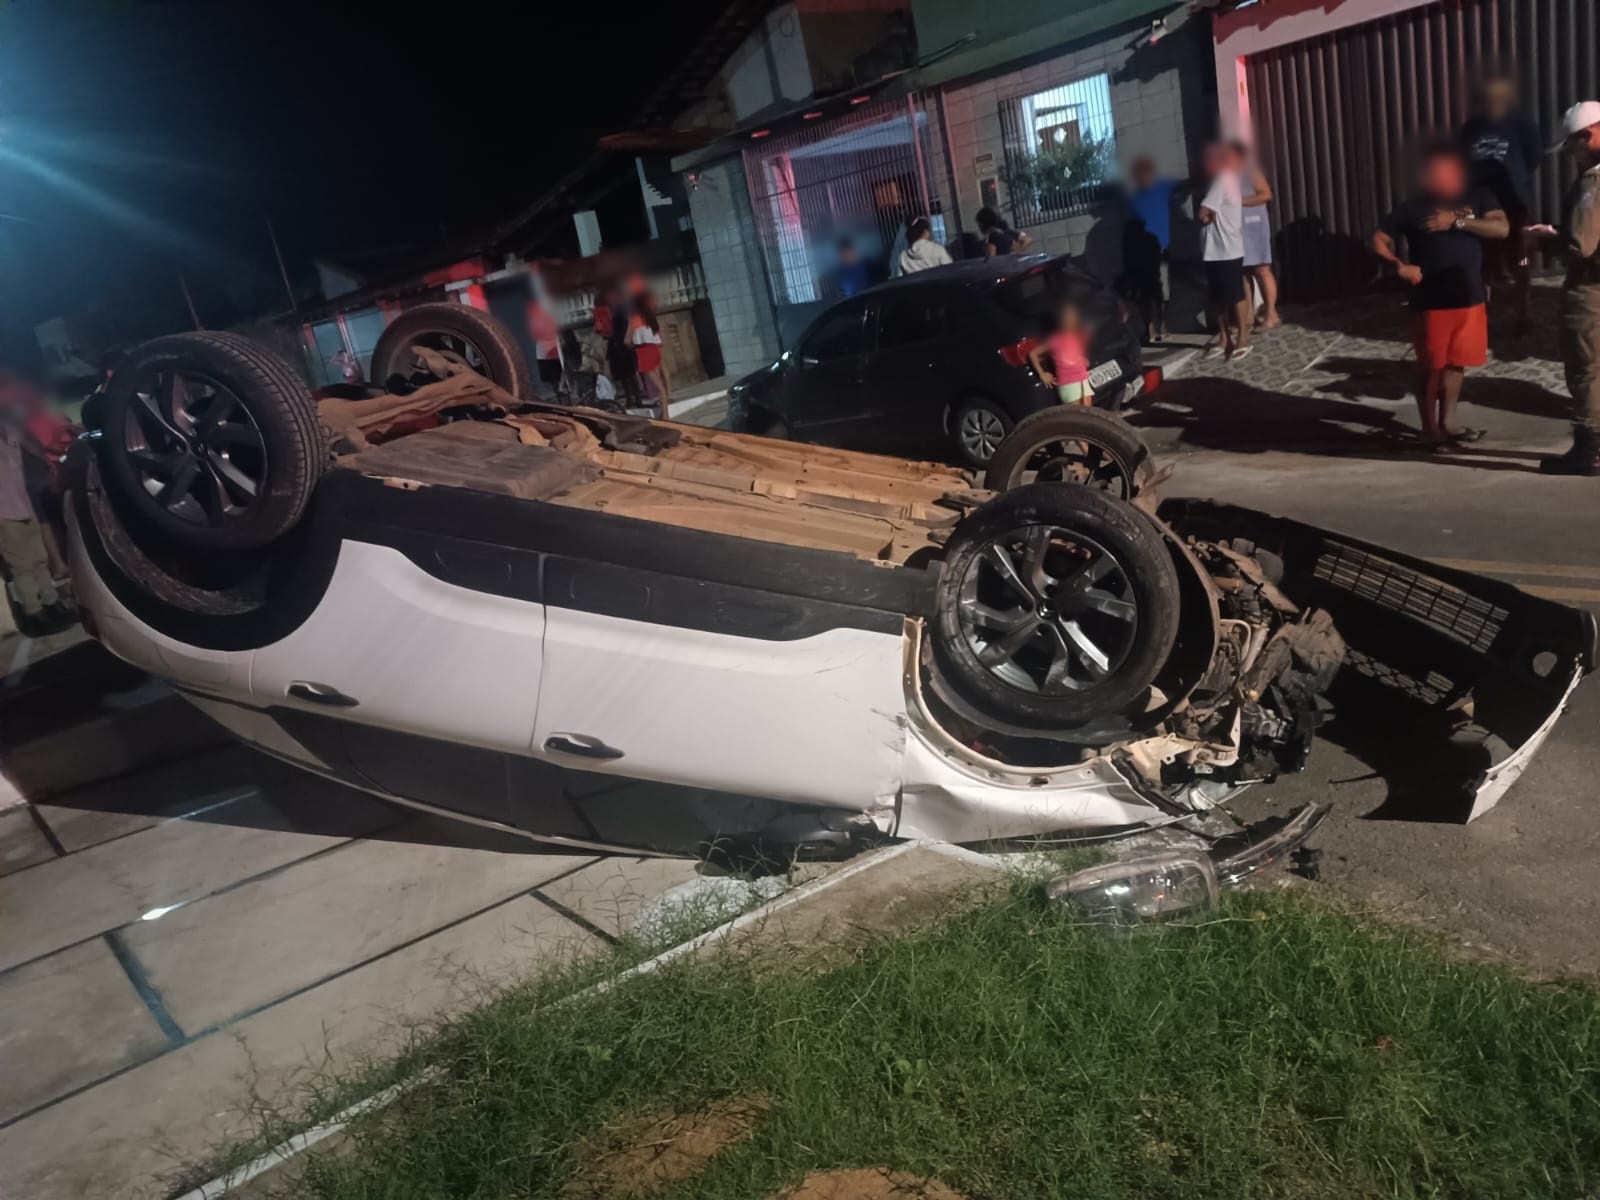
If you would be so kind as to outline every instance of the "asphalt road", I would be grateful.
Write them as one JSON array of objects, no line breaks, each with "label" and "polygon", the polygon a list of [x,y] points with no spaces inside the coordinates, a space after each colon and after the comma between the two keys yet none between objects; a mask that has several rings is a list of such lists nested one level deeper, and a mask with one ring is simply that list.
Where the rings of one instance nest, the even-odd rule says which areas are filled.
[{"label": "asphalt road", "polygon": [[[1512,959],[1541,973],[1600,974],[1600,760],[1600,678],[1581,684],[1568,711],[1526,772],[1497,808],[1468,825],[1377,817],[1387,790],[1365,765],[1327,741],[1318,743],[1306,773],[1257,790],[1248,804],[1256,813],[1316,800],[1333,802],[1334,813],[1319,835],[1325,884],[1379,908],[1436,926],[1453,940]],[[1268,510],[1466,569],[1506,579],[1553,599],[1600,610],[1600,480],[1547,479],[1530,473],[1408,460],[1384,461],[1273,452],[1251,455],[1204,451],[1181,453],[1169,445],[1162,455],[1176,467],[1164,495],[1209,497]]]}]

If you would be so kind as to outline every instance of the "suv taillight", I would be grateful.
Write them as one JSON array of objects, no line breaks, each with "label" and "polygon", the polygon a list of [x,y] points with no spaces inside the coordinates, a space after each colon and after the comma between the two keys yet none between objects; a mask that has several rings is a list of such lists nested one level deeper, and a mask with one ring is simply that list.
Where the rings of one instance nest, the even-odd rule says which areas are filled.
[{"label": "suv taillight", "polygon": [[1025,367],[1029,365],[1029,356],[1034,347],[1039,344],[1040,338],[1028,337],[1008,345],[1004,345],[999,348],[998,353],[1006,363],[1012,366]]}]

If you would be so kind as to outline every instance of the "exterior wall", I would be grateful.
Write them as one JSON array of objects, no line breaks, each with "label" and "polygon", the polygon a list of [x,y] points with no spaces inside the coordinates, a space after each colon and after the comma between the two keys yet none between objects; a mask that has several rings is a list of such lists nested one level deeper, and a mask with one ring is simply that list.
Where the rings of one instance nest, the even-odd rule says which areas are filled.
[{"label": "exterior wall", "polygon": [[[813,84],[818,95],[865,82],[888,69],[912,66],[915,58],[907,20],[905,0],[796,0]],[[905,32],[904,44],[889,53],[887,60],[863,62],[863,57],[878,59],[872,52],[882,49],[886,40],[894,38],[897,31]]]},{"label": "exterior wall", "polygon": [[739,376],[770,362],[778,351],[778,341],[765,273],[752,216],[743,166],[737,157],[717,161],[699,170],[688,196],[706,284],[726,372]]},{"label": "exterior wall", "polygon": [[735,122],[742,122],[760,112],[778,105],[804,100],[814,92],[811,73],[799,17],[794,4],[780,6],[769,14],[761,28],[750,35],[730,57],[721,73],[721,86]]},{"label": "exterior wall", "polygon": [[1214,28],[1214,53],[1220,125],[1226,136],[1253,140],[1243,59],[1250,55],[1429,4],[1438,0],[1347,0],[1331,6],[1324,0],[1278,0],[1270,6],[1256,5],[1217,17]]},{"label": "exterior wall", "polygon": [[[1165,175],[1188,177],[1194,148],[1211,133],[1209,44],[1203,20],[1184,20],[1180,14],[1169,19],[1170,33],[1157,44],[1133,49],[1134,37],[1126,29],[1094,42],[1080,44],[1027,66],[978,81],[946,85],[943,97],[947,152],[955,178],[955,193],[963,229],[975,229],[974,215],[980,206],[978,157],[992,155],[992,164],[983,173],[1001,175],[1006,161],[999,108],[1002,103],[1097,74],[1108,73],[1118,156],[1123,169],[1135,156],[1150,155]],[[1087,255],[1089,268],[1109,280],[1121,270],[1121,214],[1119,208],[1030,226],[1035,248],[1047,252]],[[999,190],[1003,214],[1011,205],[1002,179]]]}]

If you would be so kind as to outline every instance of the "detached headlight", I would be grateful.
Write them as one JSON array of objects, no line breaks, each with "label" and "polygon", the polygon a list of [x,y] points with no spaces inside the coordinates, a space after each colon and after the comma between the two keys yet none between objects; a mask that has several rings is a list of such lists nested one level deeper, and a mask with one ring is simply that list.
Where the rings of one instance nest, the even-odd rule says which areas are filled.
[{"label": "detached headlight", "polygon": [[1134,925],[1147,920],[1168,918],[1203,911],[1217,904],[1218,883],[1214,867],[1205,855],[1173,852],[1090,868],[1052,880],[1046,891],[1050,899],[1066,906],[1079,920],[1116,927]]}]

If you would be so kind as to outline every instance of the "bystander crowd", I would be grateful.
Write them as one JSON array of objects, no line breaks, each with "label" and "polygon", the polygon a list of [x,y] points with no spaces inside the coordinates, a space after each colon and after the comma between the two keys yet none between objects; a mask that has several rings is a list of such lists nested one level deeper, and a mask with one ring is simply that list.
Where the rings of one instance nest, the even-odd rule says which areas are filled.
[{"label": "bystander crowd", "polygon": [[951,264],[953,260],[945,247],[933,239],[931,222],[924,216],[917,216],[909,222],[906,231],[907,248],[898,256],[899,274],[909,274]]},{"label": "bystander crowd", "polygon": [[60,600],[40,522],[37,517],[25,474],[25,454],[43,460],[45,451],[27,425],[27,414],[8,401],[0,405],[0,564],[11,579],[12,592],[25,619],[55,618]]},{"label": "bystander crowd", "polygon": [[1167,307],[1170,297],[1170,254],[1173,204],[1178,188],[1177,182],[1161,176],[1153,159],[1142,155],[1131,164],[1124,243],[1124,265],[1130,292],[1139,309],[1150,342],[1161,343],[1167,335]]},{"label": "bystander crowd", "polygon": [[1508,285],[1514,289],[1518,337],[1527,333],[1531,287],[1531,261],[1524,230],[1528,223],[1533,179],[1546,154],[1538,126],[1520,110],[1519,84],[1514,74],[1496,69],[1484,78],[1475,95],[1473,113],[1461,130],[1462,145],[1471,165],[1473,182],[1489,190],[1507,215],[1511,233],[1506,239],[1490,243],[1485,249],[1486,280],[1491,286]]},{"label": "bystander crowd", "polygon": [[1245,278],[1253,328],[1257,330],[1274,329],[1282,323],[1278,311],[1278,285],[1273,267],[1272,232],[1267,206],[1274,198],[1270,182],[1243,142],[1234,142],[1233,150],[1241,165],[1240,171]]},{"label": "bystander crowd", "polygon": [[[1372,249],[1409,287],[1409,303],[1413,316],[1413,342],[1417,359],[1417,397],[1422,441],[1433,447],[1476,438],[1478,432],[1456,427],[1451,423],[1467,369],[1482,366],[1487,360],[1487,319],[1483,264],[1483,240],[1504,239],[1510,231],[1509,219],[1492,192],[1471,182],[1465,157],[1453,142],[1430,146],[1420,160],[1413,193],[1383,220],[1372,236]],[[1399,243],[1404,240],[1407,257],[1401,257]]]},{"label": "bystander crowd", "polygon": [[1217,325],[1222,354],[1229,360],[1242,359],[1250,353],[1251,316],[1244,283],[1243,207],[1240,174],[1243,160],[1236,147],[1216,142],[1207,148],[1204,164],[1208,187],[1200,206],[1199,218],[1203,226],[1202,247],[1209,306]]},{"label": "bystander crowd", "polygon": [[1563,149],[1575,159],[1581,173],[1567,192],[1560,229],[1544,227],[1536,231],[1551,238],[1567,262],[1561,308],[1561,344],[1567,382],[1573,399],[1574,444],[1565,454],[1541,460],[1541,472],[1558,475],[1600,476],[1600,101],[1586,101],[1573,106],[1565,113]]},{"label": "bystander crowd", "polygon": [[1033,241],[1029,234],[1010,227],[993,207],[984,206],[976,213],[976,222],[984,240],[986,256],[991,257],[1023,252]]}]

